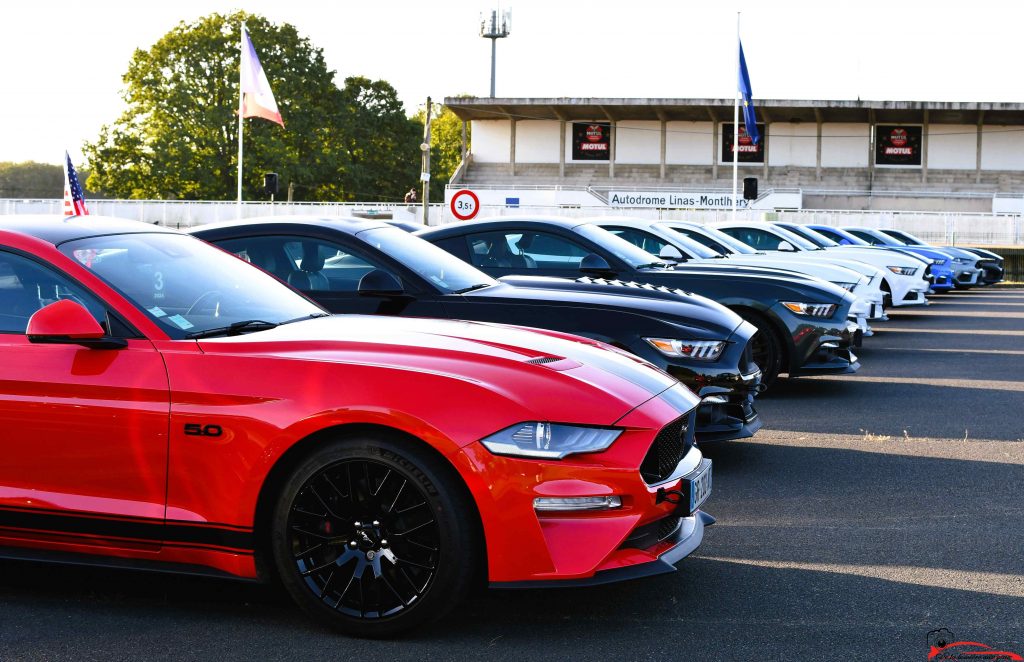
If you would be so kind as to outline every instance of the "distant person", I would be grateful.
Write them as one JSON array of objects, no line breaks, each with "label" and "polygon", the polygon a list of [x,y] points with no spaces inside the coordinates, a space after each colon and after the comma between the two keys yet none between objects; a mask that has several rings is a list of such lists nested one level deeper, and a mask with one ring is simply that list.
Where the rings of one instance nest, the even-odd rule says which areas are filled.
[{"label": "distant person", "polygon": [[404,196],[404,203],[409,204],[415,204],[417,201],[417,196],[415,188],[411,188]]}]

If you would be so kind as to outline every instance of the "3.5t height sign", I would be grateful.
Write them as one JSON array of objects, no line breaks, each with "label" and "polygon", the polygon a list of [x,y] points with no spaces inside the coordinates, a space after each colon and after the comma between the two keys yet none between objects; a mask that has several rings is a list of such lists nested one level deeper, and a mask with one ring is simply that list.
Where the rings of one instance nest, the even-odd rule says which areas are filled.
[{"label": "3.5t height sign", "polygon": [[463,189],[454,193],[450,202],[450,209],[453,215],[459,220],[469,220],[476,216],[479,210],[480,204],[478,197],[473,191],[467,189]]}]

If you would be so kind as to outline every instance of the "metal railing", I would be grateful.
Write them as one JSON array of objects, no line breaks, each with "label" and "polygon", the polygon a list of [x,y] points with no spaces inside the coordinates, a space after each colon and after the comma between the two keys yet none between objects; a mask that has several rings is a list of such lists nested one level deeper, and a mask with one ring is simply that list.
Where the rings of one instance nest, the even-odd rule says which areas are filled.
[{"label": "metal railing", "polygon": [[[1024,245],[1024,216],[1016,214],[925,212],[908,211],[802,210],[770,211],[742,209],[737,212],[739,219],[754,220],[774,219],[801,224],[812,223],[834,226],[863,226],[906,230],[936,244],[955,245],[1014,246]],[[172,227],[188,227],[239,218],[239,206],[233,201],[89,200],[90,213],[125,218]],[[482,204],[476,217],[518,215],[549,215],[573,217],[602,216],[630,216],[660,220],[685,220],[708,223],[730,220],[732,214],[730,209],[695,210],[609,207],[595,197],[592,204],[507,205],[501,204]],[[355,216],[421,222],[422,206],[397,203],[330,203],[298,202],[288,203],[246,202],[241,205],[241,217],[312,215],[331,217]],[[63,201],[59,199],[42,200],[0,199],[0,214],[62,214]],[[430,204],[428,226],[456,222],[446,204]]]}]

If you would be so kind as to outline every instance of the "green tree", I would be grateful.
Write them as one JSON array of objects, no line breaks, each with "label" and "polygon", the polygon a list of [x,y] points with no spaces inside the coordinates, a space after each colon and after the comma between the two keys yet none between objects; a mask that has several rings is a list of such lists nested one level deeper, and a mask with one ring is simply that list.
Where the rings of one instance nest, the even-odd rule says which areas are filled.
[{"label": "green tree", "polygon": [[418,181],[420,169],[420,145],[423,125],[408,117],[395,89],[386,81],[371,81],[364,77],[348,77],[341,92],[343,107],[341,121],[346,167],[340,181],[343,191],[340,197],[346,200],[401,200],[410,185]]},{"label": "green tree", "polygon": [[338,124],[344,116],[341,93],[334,81],[334,72],[327,69],[322,52],[288,24],[274,25],[261,17],[239,12],[231,15],[213,14],[190,24],[180,23],[147,51],[135,51],[124,78],[127,109],[112,125],[103,127],[97,140],[84,148],[92,172],[88,185],[115,198],[228,199],[235,198],[237,170],[237,121],[240,24],[245,21],[272,87],[287,128],[261,119],[246,119],[244,154],[244,197],[260,199],[263,172],[278,171],[283,184],[296,182],[296,199],[336,199],[342,186],[338,176],[346,170],[347,155]]},{"label": "green tree", "polygon": [[[0,198],[42,198],[47,199],[63,197],[64,177],[62,166],[29,161],[20,163],[0,162]],[[81,182],[85,181],[89,173],[79,168],[78,173]],[[86,187],[86,198],[98,197]]]},{"label": "green tree", "polygon": [[[431,200],[435,202],[443,202],[445,187],[461,162],[462,156],[462,121],[447,106],[437,105],[431,123],[431,181],[430,190]],[[422,140],[423,125],[425,120],[425,110],[420,110],[413,118],[419,126],[419,134]],[[470,136],[469,126],[467,123],[467,143]]]}]

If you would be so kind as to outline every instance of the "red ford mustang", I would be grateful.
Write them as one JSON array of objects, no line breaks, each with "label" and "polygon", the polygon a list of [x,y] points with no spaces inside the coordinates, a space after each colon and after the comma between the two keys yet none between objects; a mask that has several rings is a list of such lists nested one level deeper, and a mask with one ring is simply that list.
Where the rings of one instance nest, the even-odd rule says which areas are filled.
[{"label": "red ford mustang", "polygon": [[442,614],[483,576],[495,587],[590,584],[665,572],[698,546],[711,517],[697,509],[711,490],[710,464],[691,442],[695,396],[652,365],[598,343],[563,334],[468,322],[329,315],[269,275],[199,240],[152,226],[94,216],[68,219],[37,216],[0,219],[0,415],[5,424],[0,450],[0,556],[212,573],[244,578],[278,578],[301,607],[320,620],[351,634],[385,637]]}]

